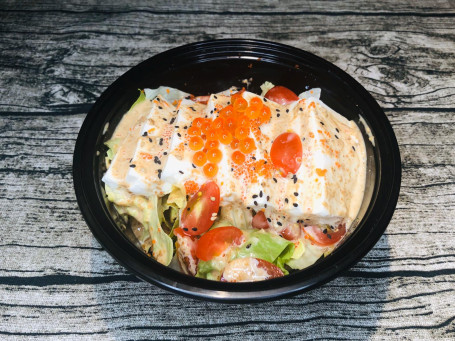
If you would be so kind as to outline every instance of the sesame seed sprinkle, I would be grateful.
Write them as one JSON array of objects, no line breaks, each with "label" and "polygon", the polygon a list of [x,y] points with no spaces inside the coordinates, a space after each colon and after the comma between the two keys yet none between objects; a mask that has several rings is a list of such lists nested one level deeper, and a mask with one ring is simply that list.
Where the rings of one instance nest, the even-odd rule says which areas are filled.
[{"label": "sesame seed sprinkle", "polygon": [[180,170],[179,171],[180,174],[184,174],[184,172]]},{"label": "sesame seed sprinkle", "polygon": [[148,136],[148,132],[146,130],[142,135],[143,137],[147,137]]},{"label": "sesame seed sprinkle", "polygon": [[132,164],[128,167],[135,168],[137,166],[134,164]]},{"label": "sesame seed sprinkle", "polygon": [[282,223],[278,221],[277,220],[277,225],[280,226],[282,226]]},{"label": "sesame seed sprinkle", "polygon": [[356,150],[354,146],[353,145],[352,148],[355,152]]},{"label": "sesame seed sprinkle", "polygon": [[293,203],[294,208],[295,207],[298,207],[298,203]]}]

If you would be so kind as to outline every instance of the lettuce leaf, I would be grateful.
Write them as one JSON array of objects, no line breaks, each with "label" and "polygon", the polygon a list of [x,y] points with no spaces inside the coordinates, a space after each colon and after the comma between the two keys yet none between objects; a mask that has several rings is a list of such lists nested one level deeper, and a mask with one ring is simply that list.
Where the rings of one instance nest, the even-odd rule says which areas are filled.
[{"label": "lettuce leaf", "polygon": [[250,233],[245,242],[237,251],[236,258],[254,257],[259,258],[274,264],[277,266],[286,274],[288,273],[284,266],[291,258],[294,252],[295,247],[293,243],[285,239],[261,230]]},{"label": "lettuce leaf", "polygon": [[[155,195],[153,195],[148,198],[136,195],[132,195],[127,191],[123,189],[113,189],[106,185],[104,186],[109,200],[118,206],[119,213],[127,214],[133,217],[147,229],[148,229],[150,237],[152,241],[153,247],[152,253],[155,259],[162,264],[167,265],[171,262],[173,255],[173,241],[164,231],[161,226],[160,217],[160,208],[158,204],[159,198]],[[145,234],[143,238],[147,238]]]},{"label": "lettuce leaf", "polygon": [[144,91],[140,89],[138,89],[140,92],[140,94],[138,98],[133,104],[130,109],[130,110],[132,109],[138,104],[146,100],[146,96],[145,91]]}]

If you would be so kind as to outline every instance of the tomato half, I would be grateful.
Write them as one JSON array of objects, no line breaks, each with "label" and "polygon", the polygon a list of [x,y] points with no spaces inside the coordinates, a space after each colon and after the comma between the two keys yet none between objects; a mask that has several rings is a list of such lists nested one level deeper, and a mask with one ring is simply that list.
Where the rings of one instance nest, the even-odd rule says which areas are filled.
[{"label": "tomato half", "polygon": [[287,88],[283,86],[275,86],[266,93],[265,98],[266,98],[279,104],[283,105],[287,105],[295,101],[299,101],[299,98],[294,92]]},{"label": "tomato half", "polygon": [[218,256],[232,244],[239,244],[243,238],[243,234],[241,230],[233,226],[223,226],[211,230],[204,234],[198,241],[196,251],[196,255],[199,259],[204,261],[208,261],[217,256]]},{"label": "tomato half", "polygon": [[326,228],[321,228],[317,226],[309,226],[303,227],[305,233],[314,244],[321,246],[327,246],[332,245],[336,243],[344,236],[346,232],[346,228],[345,224],[341,224],[335,229],[331,229],[330,227]]},{"label": "tomato half", "polygon": [[286,177],[289,172],[295,174],[301,166],[302,158],[302,144],[299,136],[295,133],[283,133],[276,138],[273,143],[271,149],[270,154],[273,165],[280,171],[283,177]]},{"label": "tomato half", "polygon": [[218,213],[220,200],[220,190],[217,184],[213,181],[209,181],[204,184],[191,198],[181,214],[180,226],[185,234],[190,235],[199,235],[207,231],[213,224],[217,213]]},{"label": "tomato half", "polygon": [[252,220],[252,227],[258,229],[267,229],[269,228],[269,224],[263,211],[260,211],[256,213]]}]

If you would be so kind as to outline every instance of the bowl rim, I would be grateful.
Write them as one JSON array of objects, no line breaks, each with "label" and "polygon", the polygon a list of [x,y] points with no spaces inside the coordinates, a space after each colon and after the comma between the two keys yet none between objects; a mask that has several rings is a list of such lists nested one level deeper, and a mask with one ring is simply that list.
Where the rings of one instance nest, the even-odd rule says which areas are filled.
[{"label": "bowl rim", "polygon": [[[401,180],[401,160],[397,140],[390,124],[384,112],[368,91],[353,78],[333,64],[307,51],[279,43],[253,39],[218,39],[187,44],[159,53],[131,68],[107,88],[96,101],[85,118],[78,135],[73,156],[73,181],[78,204],[86,223],[99,243],[123,266],[139,278],[165,289],[190,297],[220,302],[239,303],[266,301],[297,294],[312,289],[329,281],[359,261],[379,240],[391,219],[398,200]],[[149,259],[145,254],[120,234],[111,234],[105,226],[113,223],[112,217],[106,217],[106,211],[94,169],[96,148],[93,136],[100,136],[102,127],[104,117],[100,114],[108,105],[117,90],[130,85],[129,79],[151,65],[172,59],[176,56],[187,58],[196,58],[202,63],[213,60],[235,58],[260,58],[265,61],[286,58],[295,58],[323,65],[327,70],[343,80],[346,84],[359,93],[374,115],[368,117],[370,128],[373,122],[376,131],[381,131],[380,143],[376,142],[375,155],[381,155],[376,165],[377,173],[374,193],[369,206],[367,219],[371,227],[362,231],[362,243],[349,245],[351,250],[341,258],[332,257],[330,262],[319,262],[308,268],[281,278],[258,282],[252,287],[250,283],[223,283],[192,277],[178,272]],[[339,253],[338,247],[331,255]],[[374,205],[380,201],[382,205]]]}]

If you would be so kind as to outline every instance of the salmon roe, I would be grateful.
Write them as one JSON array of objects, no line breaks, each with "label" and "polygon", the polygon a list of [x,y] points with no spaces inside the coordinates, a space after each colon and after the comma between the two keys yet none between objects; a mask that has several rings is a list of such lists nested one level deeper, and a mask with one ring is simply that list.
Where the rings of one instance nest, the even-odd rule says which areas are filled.
[{"label": "salmon roe", "polygon": [[245,155],[239,151],[234,151],[234,153],[232,155],[232,159],[235,164],[240,165],[244,163],[245,161]]},{"label": "salmon roe", "polygon": [[[223,154],[219,147],[221,143],[233,151],[231,157],[231,161],[235,164],[240,166],[246,162],[246,155],[251,154],[256,148],[255,139],[260,139],[260,125],[269,122],[271,118],[271,109],[264,103],[260,97],[254,97],[247,101],[243,96],[245,89],[243,89],[231,95],[230,103],[224,107],[218,107],[213,114],[216,116],[212,119],[199,117],[193,120],[190,127],[187,131],[189,148],[194,151],[192,160],[195,167],[202,167],[203,174],[207,177],[211,178],[217,175],[219,169],[217,164],[223,159]],[[266,175],[271,173],[270,169],[271,165],[265,160],[256,160],[252,168],[254,173]],[[255,138],[249,137],[251,132]],[[249,166],[247,171],[251,171]],[[186,188],[188,193],[190,188]]]},{"label": "salmon roe", "polygon": [[222,153],[219,149],[215,148],[208,150],[207,155],[207,159],[211,162],[216,164],[220,162],[222,158]]},{"label": "salmon roe", "polygon": [[235,137],[240,140],[244,139],[248,136],[250,132],[248,127],[240,126],[235,129]]},{"label": "salmon roe", "polygon": [[240,141],[239,146],[240,151],[244,153],[245,154],[249,154],[255,150],[256,148],[255,144],[254,139],[250,138],[247,138]]},{"label": "salmon roe", "polygon": [[202,166],[207,162],[207,154],[202,151],[197,151],[193,156],[192,160],[194,165],[201,167]]},{"label": "salmon roe", "polygon": [[203,171],[206,177],[212,178],[213,177],[217,174],[218,170],[218,166],[216,164],[210,163],[204,164]]},{"label": "salmon roe", "polygon": [[208,150],[213,148],[217,148],[219,145],[220,144],[218,140],[208,140],[205,145],[205,148]]},{"label": "salmon roe", "polygon": [[227,130],[225,128],[224,130],[220,130],[218,133],[218,139],[221,143],[225,145],[229,145],[232,142],[233,138],[232,134]]},{"label": "salmon roe", "polygon": [[202,149],[204,145],[204,142],[202,138],[198,136],[192,136],[189,141],[189,145],[190,149],[196,151]]}]

